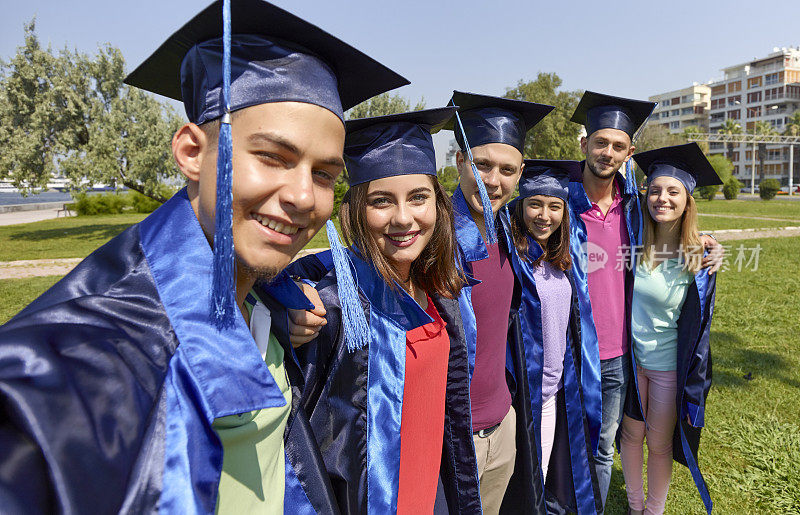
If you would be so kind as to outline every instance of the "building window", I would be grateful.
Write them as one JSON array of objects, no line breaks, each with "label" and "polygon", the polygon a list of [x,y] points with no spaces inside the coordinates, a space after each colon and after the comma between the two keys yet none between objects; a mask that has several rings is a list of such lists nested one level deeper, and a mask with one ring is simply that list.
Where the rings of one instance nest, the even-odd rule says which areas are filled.
[{"label": "building window", "polygon": [[670,114],[673,116],[678,116],[680,115],[680,111],[679,109],[675,109],[670,112]]},{"label": "building window", "polygon": [[720,142],[710,142],[709,145],[709,149],[712,150],[716,150],[723,149],[725,148],[725,144]]},{"label": "building window", "polygon": [[747,102],[749,103],[753,103],[760,102],[762,98],[761,92],[759,90],[758,92],[748,93],[747,96]]},{"label": "building window", "polygon": [[704,114],[705,110],[705,106],[701,105],[696,105],[698,106],[694,106],[694,113],[697,114]]},{"label": "building window", "polygon": [[692,107],[685,107],[687,108],[682,108],[681,113],[681,115],[689,115],[693,114],[694,110]]},{"label": "building window", "polygon": [[765,75],[765,82],[764,80],[766,86],[777,84],[779,81],[779,75],[776,71],[776,73],[773,73]]},{"label": "building window", "polygon": [[741,81],[736,81],[728,84],[727,90],[729,94],[730,93],[741,91],[742,85]]},{"label": "building window", "polygon": [[726,113],[721,112],[719,113],[714,113],[710,115],[710,121],[713,122],[720,122],[724,120],[725,114]]},{"label": "building window", "polygon": [[741,95],[736,95],[734,96],[728,97],[727,101],[727,105],[730,106],[736,105],[741,103]]},{"label": "building window", "polygon": [[678,121],[674,121],[670,123],[670,129],[679,129],[680,127],[680,122]]},{"label": "building window", "polygon": [[733,151],[735,152],[731,152],[731,161],[738,161],[739,159],[739,152],[737,151]]},{"label": "building window", "polygon": [[728,119],[737,120],[741,118],[741,112],[742,111],[738,110],[727,111],[727,117]]},{"label": "building window", "polygon": [[747,117],[750,118],[756,118],[761,116],[761,106],[755,106],[757,107],[753,107],[747,108]]},{"label": "building window", "polygon": [[667,107],[670,106],[670,99],[664,99],[661,103],[660,102],[661,106]]},{"label": "building window", "polygon": [[681,102],[680,97],[675,97],[671,99],[671,103],[672,105],[676,105],[680,103]]}]

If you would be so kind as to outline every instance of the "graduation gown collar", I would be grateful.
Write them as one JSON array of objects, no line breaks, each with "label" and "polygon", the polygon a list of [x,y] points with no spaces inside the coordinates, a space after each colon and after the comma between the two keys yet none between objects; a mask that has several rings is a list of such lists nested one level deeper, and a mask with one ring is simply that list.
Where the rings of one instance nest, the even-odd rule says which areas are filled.
[{"label": "graduation gown collar", "polygon": [[[570,208],[578,214],[584,213],[592,208],[592,203],[588,198],[583,185],[582,177],[571,177],[569,185],[569,202]],[[624,175],[618,170],[614,176],[616,182],[616,186],[621,193],[623,197],[629,197],[638,194],[634,181],[627,181]],[[582,171],[585,166],[585,160],[580,162]]]},{"label": "graduation gown collar", "polygon": [[[139,224],[141,245],[154,279],[159,296],[179,342],[178,354],[196,389],[197,400],[209,422],[221,417],[271,407],[285,406],[286,401],[263,360],[243,318],[236,317],[233,326],[219,331],[213,325],[210,313],[213,254],[192,208],[185,187]],[[279,277],[269,291],[291,306],[309,306],[300,299],[302,292],[286,277]]]},{"label": "graduation gown collar", "polygon": [[407,331],[408,331],[434,321],[406,291],[396,283],[393,288],[380,276],[372,265],[361,258],[359,252],[349,248],[348,253],[352,263],[355,277],[359,289],[367,299],[372,309],[380,313],[383,317],[388,318]]},{"label": "graduation gown collar", "polygon": [[469,262],[484,260],[488,258],[488,253],[478,227],[473,219],[466,200],[462,191],[459,185],[454,192],[452,199],[454,215],[455,229],[455,235],[459,246],[464,254],[465,259]]}]

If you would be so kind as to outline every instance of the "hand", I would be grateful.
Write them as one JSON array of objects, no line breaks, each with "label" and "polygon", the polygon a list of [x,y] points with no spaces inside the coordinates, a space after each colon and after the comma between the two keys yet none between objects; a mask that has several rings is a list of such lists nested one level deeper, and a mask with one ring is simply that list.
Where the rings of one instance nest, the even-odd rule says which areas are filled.
[{"label": "hand", "polygon": [[712,275],[719,270],[723,263],[724,253],[724,247],[712,237],[708,235],[702,235],[700,238],[704,248],[708,250],[708,254],[702,258],[702,268],[708,268],[708,275]]},{"label": "hand", "polygon": [[297,282],[298,286],[315,307],[310,310],[288,310],[290,343],[296,348],[311,341],[316,338],[320,330],[328,322],[325,318],[326,312],[320,297],[316,289],[305,283]]}]

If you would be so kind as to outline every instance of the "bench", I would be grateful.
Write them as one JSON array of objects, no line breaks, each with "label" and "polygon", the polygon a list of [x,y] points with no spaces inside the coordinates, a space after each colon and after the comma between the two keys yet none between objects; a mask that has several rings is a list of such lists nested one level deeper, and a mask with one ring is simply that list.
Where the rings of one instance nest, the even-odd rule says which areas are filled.
[{"label": "bench", "polygon": [[57,217],[59,217],[63,211],[65,217],[69,216],[73,216],[73,214],[71,210],[73,206],[73,204],[69,203],[65,203],[62,208],[57,211]]}]

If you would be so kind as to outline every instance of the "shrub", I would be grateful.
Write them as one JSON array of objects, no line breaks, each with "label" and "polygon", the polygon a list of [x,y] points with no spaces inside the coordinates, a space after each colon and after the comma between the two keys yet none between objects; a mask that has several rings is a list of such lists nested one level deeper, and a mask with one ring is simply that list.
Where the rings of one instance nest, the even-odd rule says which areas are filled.
[{"label": "shrub", "polygon": [[115,193],[89,195],[85,193],[79,193],[74,196],[74,208],[78,216],[106,214],[118,214],[130,206],[130,201],[126,195]]},{"label": "shrub", "polygon": [[738,194],[742,187],[742,183],[734,177],[729,178],[723,186],[723,194],[725,199],[729,200],[736,199]]},{"label": "shrub", "polygon": [[129,194],[130,202],[133,209],[136,213],[150,213],[157,209],[162,204],[156,200],[141,194],[135,191],[131,191]]},{"label": "shrub", "polygon": [[709,201],[713,200],[716,194],[719,190],[719,185],[710,185],[708,186],[702,186],[698,188],[695,193],[695,196],[698,196]]},{"label": "shrub", "polygon": [[775,197],[777,193],[780,189],[780,183],[775,179],[766,179],[761,181],[759,185],[759,194],[762,200],[769,200]]}]

